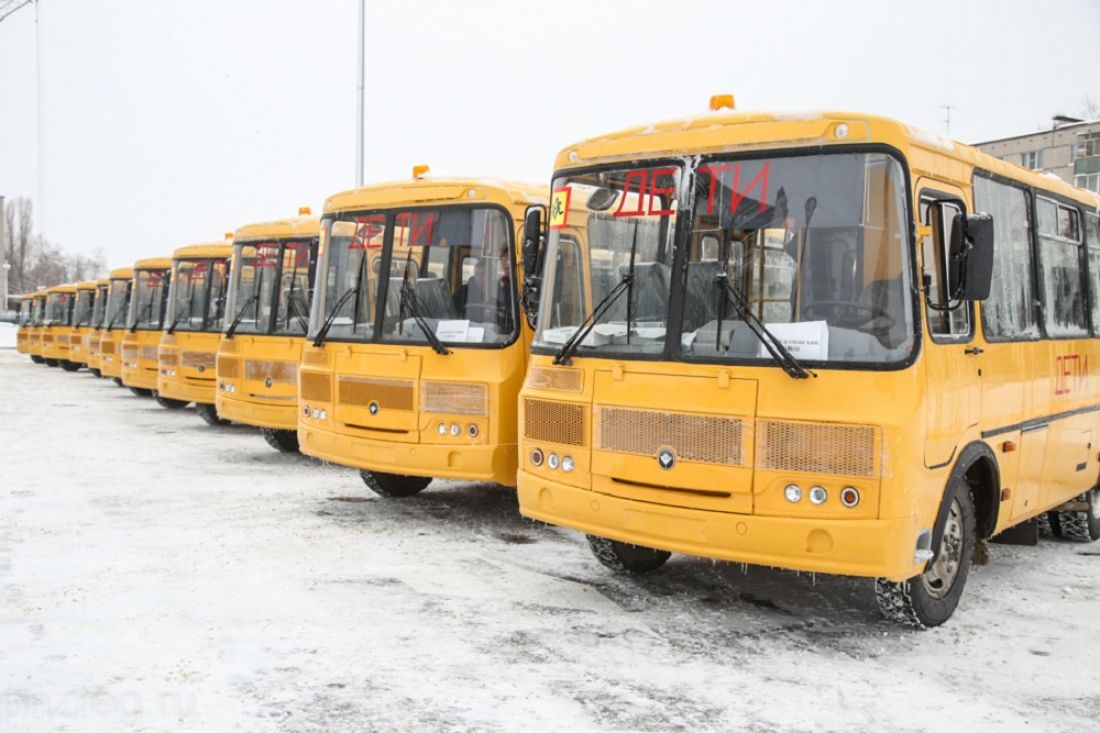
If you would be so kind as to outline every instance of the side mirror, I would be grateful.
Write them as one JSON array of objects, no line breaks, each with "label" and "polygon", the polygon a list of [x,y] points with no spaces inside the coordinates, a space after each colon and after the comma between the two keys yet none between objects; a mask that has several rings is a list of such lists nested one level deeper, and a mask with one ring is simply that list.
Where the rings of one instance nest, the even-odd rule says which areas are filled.
[{"label": "side mirror", "polygon": [[525,211],[521,262],[523,277],[522,306],[529,324],[533,329],[536,325],[541,282],[541,259],[543,239],[542,223],[544,206],[532,205]]},{"label": "side mirror", "polygon": [[952,268],[957,284],[955,297],[960,300],[979,301],[987,299],[990,295],[993,267],[994,235],[992,216],[983,212],[966,215],[960,214],[954,218],[950,245]]}]

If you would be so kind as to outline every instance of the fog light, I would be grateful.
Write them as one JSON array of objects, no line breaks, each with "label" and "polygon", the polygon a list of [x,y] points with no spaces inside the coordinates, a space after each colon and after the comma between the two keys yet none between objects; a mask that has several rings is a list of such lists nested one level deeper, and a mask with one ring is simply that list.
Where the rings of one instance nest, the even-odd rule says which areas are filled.
[{"label": "fog light", "polygon": [[450,434],[455,437],[459,436],[461,433],[461,426],[457,423],[452,423],[450,427]]},{"label": "fog light", "polygon": [[571,456],[566,456],[562,458],[561,463],[562,470],[567,473],[572,473],[575,467],[574,460]]},{"label": "fog light", "polygon": [[468,435],[472,438],[476,438],[479,434],[479,429],[476,424],[470,423],[467,428]]},{"label": "fog light", "polygon": [[323,409],[319,411],[319,419],[322,420],[326,420],[327,418],[327,411]]},{"label": "fog light", "polygon": [[315,419],[320,419],[321,412],[319,408],[314,408],[312,411],[312,417]]},{"label": "fog light", "polygon": [[795,484],[788,484],[784,490],[784,495],[787,500],[792,503],[798,503],[802,498],[802,491],[801,487]]},{"label": "fog light", "polygon": [[444,422],[439,423],[437,429],[440,436],[445,436],[447,432],[447,427]]},{"label": "fog light", "polygon": [[531,451],[530,456],[531,463],[535,466],[541,466],[543,462],[544,458],[543,452],[538,448],[536,448]]},{"label": "fog light", "polygon": [[826,489],[820,486],[813,486],[809,492],[809,499],[812,504],[817,505],[821,505],[827,500],[828,496]]},{"label": "fog light", "polygon": [[859,504],[861,496],[859,490],[850,486],[843,489],[840,494],[840,501],[845,507],[852,508]]},{"label": "fog light", "polygon": [[559,456],[555,453],[551,453],[547,458],[547,463],[548,467],[552,470],[556,470],[560,464],[560,460]]}]

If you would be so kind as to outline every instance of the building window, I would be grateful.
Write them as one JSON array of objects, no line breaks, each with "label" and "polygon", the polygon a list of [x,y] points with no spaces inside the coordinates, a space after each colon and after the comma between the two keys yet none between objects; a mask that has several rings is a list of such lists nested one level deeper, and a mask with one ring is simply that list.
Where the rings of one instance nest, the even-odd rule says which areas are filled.
[{"label": "building window", "polygon": [[1091,132],[1089,133],[1080,133],[1078,136],[1078,142],[1076,146],[1076,158],[1083,158],[1100,156],[1100,132]]},{"label": "building window", "polygon": [[1080,174],[1075,176],[1075,185],[1093,192],[1100,193],[1100,173],[1092,174]]},{"label": "building window", "polygon": [[1037,151],[1029,151],[1021,154],[1021,165],[1026,168],[1037,170],[1041,169],[1043,164],[1043,153],[1042,149]]}]

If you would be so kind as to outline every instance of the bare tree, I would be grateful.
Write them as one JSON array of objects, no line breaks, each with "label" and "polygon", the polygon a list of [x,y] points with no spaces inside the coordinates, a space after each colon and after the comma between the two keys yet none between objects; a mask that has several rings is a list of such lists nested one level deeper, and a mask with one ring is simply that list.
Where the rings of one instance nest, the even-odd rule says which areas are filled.
[{"label": "bare tree", "polygon": [[11,268],[9,275],[9,283],[12,293],[27,293],[42,287],[47,287],[63,283],[94,279],[107,273],[106,258],[102,249],[95,249],[91,255],[75,254],[66,254],[60,246],[33,234],[33,205],[30,199],[20,197],[14,199],[5,207],[4,220],[0,225],[6,228]]},{"label": "bare tree", "polygon": [[1082,110],[1081,112],[1083,119],[1091,121],[1094,120],[1100,120],[1100,103],[1090,95],[1086,94],[1082,103]]}]

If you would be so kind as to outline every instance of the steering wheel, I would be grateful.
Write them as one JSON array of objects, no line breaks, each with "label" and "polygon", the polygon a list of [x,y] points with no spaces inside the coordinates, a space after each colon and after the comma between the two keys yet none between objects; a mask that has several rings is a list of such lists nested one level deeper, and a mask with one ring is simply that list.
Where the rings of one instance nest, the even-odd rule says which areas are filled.
[{"label": "steering wheel", "polygon": [[[824,319],[835,325],[843,327],[857,327],[864,324],[868,320],[882,318],[888,322],[888,328],[894,326],[895,318],[884,308],[853,301],[833,300],[825,300],[810,303],[802,307],[802,316],[809,319],[818,314],[818,319]],[[866,318],[860,317],[857,313],[865,314]],[[821,316],[821,311],[827,312]]]}]

